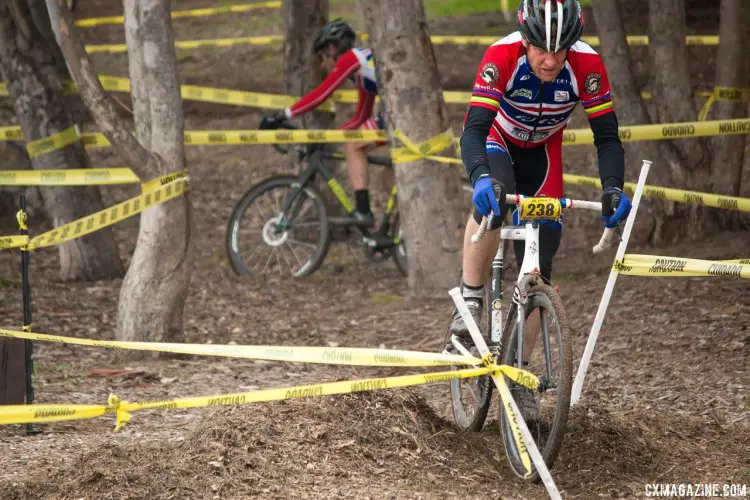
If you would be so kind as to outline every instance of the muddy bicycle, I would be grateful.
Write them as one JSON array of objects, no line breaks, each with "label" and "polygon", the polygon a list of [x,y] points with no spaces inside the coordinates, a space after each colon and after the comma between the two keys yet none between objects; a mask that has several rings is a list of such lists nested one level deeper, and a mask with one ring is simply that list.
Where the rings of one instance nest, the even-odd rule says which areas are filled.
[{"label": "muddy bicycle", "polygon": [[[601,203],[560,198],[539,198],[507,194],[506,203],[517,205],[518,219],[516,224],[500,227],[500,243],[492,263],[491,276],[485,287],[485,303],[490,305],[479,327],[490,353],[498,362],[527,370],[539,377],[539,388],[535,392],[510,382],[511,392],[522,411],[524,419],[548,467],[554,463],[560,449],[566,429],[572,385],[572,354],[567,320],[562,302],[556,290],[544,281],[539,271],[539,226],[544,221],[558,221],[564,209],[579,208],[601,212]],[[450,392],[454,420],[460,428],[469,431],[480,431],[484,425],[491,402],[494,385],[490,375],[475,378],[450,381]],[[535,481],[540,478],[534,467],[527,469],[529,461],[524,447],[517,444],[507,410],[500,401],[499,419],[504,447],[511,469],[520,477]],[[503,297],[504,243],[507,239],[524,241],[525,251],[504,323],[502,313]],[[482,353],[476,346],[449,333],[445,340],[444,352],[476,355]],[[593,249],[597,254],[616,240],[615,229],[606,229],[600,241]],[[472,240],[476,242],[483,238],[494,217],[493,213],[484,218]],[[541,336],[541,349],[533,349],[539,344],[537,336]]]},{"label": "muddy bicycle", "polygon": [[[237,203],[230,217],[226,234],[226,246],[233,271],[239,275],[251,275],[287,272],[296,278],[310,275],[321,265],[327,254],[332,238],[332,226],[340,228],[355,239],[362,247],[367,258],[374,261],[383,261],[392,258],[403,275],[407,273],[406,254],[397,205],[397,188],[392,188],[376,228],[372,230],[361,226],[352,215],[354,208],[334,174],[325,164],[325,160],[343,161],[343,153],[331,151],[323,144],[316,143],[285,148],[275,143],[274,148],[282,154],[294,153],[299,164],[306,165],[297,176],[287,175],[272,176],[251,187]],[[344,216],[331,216],[321,193],[315,184],[316,176],[321,177],[344,212]],[[386,168],[392,168],[391,158],[367,155],[368,163]],[[297,129],[287,122],[282,122],[278,128]]]}]

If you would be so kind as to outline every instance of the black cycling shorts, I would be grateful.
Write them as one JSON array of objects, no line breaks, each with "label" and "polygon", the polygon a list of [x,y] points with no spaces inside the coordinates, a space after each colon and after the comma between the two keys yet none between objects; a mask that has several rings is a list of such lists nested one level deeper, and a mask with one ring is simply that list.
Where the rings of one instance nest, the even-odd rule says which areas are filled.
[{"label": "black cycling shorts", "polygon": [[[488,143],[487,151],[491,177],[504,185],[506,193],[534,196],[550,195],[540,191],[549,177],[551,166],[553,170],[557,165],[550,165],[550,158],[556,158],[554,154],[550,154],[548,148],[557,146],[548,144],[532,148],[521,148],[508,141],[504,144]],[[561,224],[557,222],[545,222],[540,227],[540,270],[544,279],[549,283],[551,279],[552,261],[559,247],[561,239]],[[524,241],[514,241],[514,252],[517,264],[520,269],[524,254]],[[513,205],[502,206],[503,212],[503,217],[493,219],[492,230],[500,227],[507,213],[513,209]],[[475,210],[473,216],[477,223],[481,222],[483,216]],[[552,195],[557,197],[558,193]]]}]

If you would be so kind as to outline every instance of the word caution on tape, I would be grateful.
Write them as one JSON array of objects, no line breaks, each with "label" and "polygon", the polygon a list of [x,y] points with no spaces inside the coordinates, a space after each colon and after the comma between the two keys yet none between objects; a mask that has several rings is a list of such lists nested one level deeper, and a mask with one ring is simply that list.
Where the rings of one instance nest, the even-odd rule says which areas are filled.
[{"label": "word caution on tape", "polygon": [[[230,13],[241,13],[261,9],[266,9],[279,8],[281,5],[281,1],[276,0],[274,1],[269,1],[226,6],[173,11],[171,14],[172,19],[209,16]],[[124,16],[110,16],[104,17],[80,19],[75,22],[76,26],[85,28],[106,25],[119,25],[124,23]]]},{"label": "word caution on tape", "polygon": [[111,225],[138,214],[150,207],[180,196],[188,189],[188,178],[182,174],[172,174],[143,184],[144,193],[108,208],[58,227],[33,238],[28,242],[27,249],[32,250],[59,244],[76,239]]},{"label": "word caution on tape", "polygon": [[[664,200],[707,206],[717,208],[741,211],[750,211],[750,198],[745,198],[728,196],[709,193],[690,191],[673,188],[646,185],[644,189],[643,195]],[[569,174],[563,174],[564,182],[577,185],[585,185],[593,187],[601,188],[601,182],[598,178]],[[635,183],[625,182],[624,189],[632,193],[635,189]]]},{"label": "word caution on tape", "polygon": [[299,346],[258,346],[140,342],[94,340],[19,331],[0,329],[0,337],[5,337],[85,346],[170,353],[238,358],[274,361],[314,363],[342,365],[405,367],[428,367],[454,365],[463,365],[474,366],[482,364],[481,359],[470,356],[414,351],[383,349]]},{"label": "word caution on tape", "polygon": [[[483,367],[431,373],[355,380],[257,390],[248,392],[196,397],[177,398],[168,400],[148,401],[139,403],[123,401],[115,396],[110,396],[107,405],[22,405],[0,406],[0,425],[89,419],[112,413],[116,414],[117,422],[115,430],[118,430],[131,419],[131,412],[146,410],[166,410],[235,405],[360,392],[399,388],[480,376],[490,373],[492,369]],[[535,379],[533,374],[504,365],[497,368],[503,373],[520,383]]]},{"label": "word caution on tape", "polygon": [[685,258],[630,254],[626,254],[621,261],[614,261],[613,269],[620,274],[640,276],[667,276],[686,277],[717,276],[741,278],[750,278],[750,259],[746,259],[723,261],[715,261]]}]

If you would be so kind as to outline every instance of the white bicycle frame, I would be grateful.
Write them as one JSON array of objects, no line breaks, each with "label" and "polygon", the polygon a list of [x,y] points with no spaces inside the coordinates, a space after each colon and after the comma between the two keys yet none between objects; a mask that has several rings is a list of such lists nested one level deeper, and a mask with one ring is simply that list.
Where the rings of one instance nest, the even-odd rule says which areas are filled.
[{"label": "white bicycle frame", "polygon": [[[516,282],[516,290],[520,290],[519,286],[526,277],[540,268],[539,256],[540,252],[539,233],[539,224],[535,222],[527,222],[522,226],[504,226],[500,228],[500,242],[492,263],[493,277],[496,270],[502,270],[504,263],[504,249],[503,240],[516,240],[525,242],[525,250],[523,259]],[[496,349],[495,355],[500,354],[500,345],[503,328],[502,315],[502,289],[495,299],[495,290],[492,288],[491,319],[490,341]],[[581,200],[574,200],[562,198],[562,204],[565,209],[576,207],[594,211],[601,211],[601,203]],[[614,229],[605,229],[600,241],[593,249],[594,253],[599,253],[614,243],[616,234]],[[495,213],[490,213],[489,217],[483,219],[476,233],[470,239],[475,243],[482,239],[491,225]],[[522,200],[530,197],[522,195],[506,195],[506,203],[517,204]],[[454,335],[451,339],[451,343],[456,349],[464,354],[470,354]],[[523,309],[519,307],[517,313],[516,322],[519,327],[525,319]],[[491,286],[497,285],[493,278]]]}]

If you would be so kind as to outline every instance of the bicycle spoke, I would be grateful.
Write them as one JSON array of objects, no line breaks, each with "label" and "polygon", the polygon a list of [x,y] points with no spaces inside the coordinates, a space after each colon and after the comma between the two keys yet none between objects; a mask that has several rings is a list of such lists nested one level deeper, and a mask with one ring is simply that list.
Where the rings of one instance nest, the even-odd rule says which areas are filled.
[{"label": "bicycle spoke", "polygon": [[277,250],[278,253],[281,254],[289,269],[292,274],[294,274],[294,270],[286,255],[283,251],[282,248],[284,247],[278,247]]},{"label": "bicycle spoke", "polygon": [[[312,203],[305,205],[303,209],[297,214],[296,215],[294,220],[301,219],[304,214],[314,207],[314,203],[310,202]],[[307,197],[304,201],[303,199],[303,205],[305,200],[306,201],[307,201]]]},{"label": "bicycle spoke", "polygon": [[268,266],[268,265],[272,260],[272,258],[274,255],[273,251],[271,251],[261,272],[261,274],[265,274],[266,269]]},{"label": "bicycle spoke", "polygon": [[300,245],[306,246],[312,248],[317,248],[317,245],[297,240],[291,237],[289,237],[288,240],[289,241],[296,243]]},{"label": "bicycle spoke", "polygon": [[289,248],[293,256],[294,256],[298,263],[301,268],[303,265],[303,263],[299,258],[295,252],[293,247],[290,245],[288,241],[287,240],[286,244]]}]

